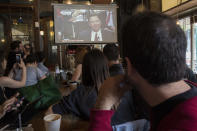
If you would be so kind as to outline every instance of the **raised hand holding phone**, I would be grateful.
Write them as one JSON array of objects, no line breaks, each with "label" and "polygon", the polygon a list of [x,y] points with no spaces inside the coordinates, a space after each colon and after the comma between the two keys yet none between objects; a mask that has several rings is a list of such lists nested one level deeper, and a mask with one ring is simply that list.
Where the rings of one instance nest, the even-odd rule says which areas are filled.
[{"label": "raised hand holding phone", "polygon": [[20,63],[21,61],[21,54],[16,54],[16,63]]},{"label": "raised hand holding phone", "polygon": [[18,66],[23,69],[24,68],[26,67],[22,59],[21,59],[19,64],[18,62]]}]

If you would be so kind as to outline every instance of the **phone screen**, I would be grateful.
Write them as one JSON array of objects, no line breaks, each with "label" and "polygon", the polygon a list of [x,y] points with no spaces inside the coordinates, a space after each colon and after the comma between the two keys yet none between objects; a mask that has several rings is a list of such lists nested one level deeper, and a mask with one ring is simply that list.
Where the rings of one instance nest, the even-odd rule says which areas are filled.
[{"label": "phone screen", "polygon": [[19,63],[20,63],[21,59],[21,54],[16,54],[16,62]]}]

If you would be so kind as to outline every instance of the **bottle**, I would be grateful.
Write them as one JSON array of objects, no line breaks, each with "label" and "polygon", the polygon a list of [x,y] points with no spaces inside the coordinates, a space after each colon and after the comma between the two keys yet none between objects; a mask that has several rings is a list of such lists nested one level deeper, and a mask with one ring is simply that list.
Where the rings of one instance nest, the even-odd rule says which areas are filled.
[{"label": "bottle", "polygon": [[55,69],[55,78],[56,82],[59,82],[60,78],[60,71],[59,66],[60,65],[56,64]]},{"label": "bottle", "polygon": [[60,72],[59,65],[57,63],[55,67],[55,72],[56,74],[60,74]]}]

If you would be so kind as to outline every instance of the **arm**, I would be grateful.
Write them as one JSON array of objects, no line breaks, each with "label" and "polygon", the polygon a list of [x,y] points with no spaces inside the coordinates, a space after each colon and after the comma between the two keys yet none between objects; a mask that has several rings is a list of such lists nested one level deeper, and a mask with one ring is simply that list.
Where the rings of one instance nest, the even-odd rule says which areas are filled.
[{"label": "arm", "polygon": [[42,80],[46,78],[46,75],[42,76],[39,80]]},{"label": "arm", "polygon": [[1,77],[0,80],[0,85],[3,86],[9,87],[12,88],[19,88],[25,86],[26,80],[26,68],[23,61],[21,59],[21,64],[20,62],[19,67],[23,68],[22,69],[22,77],[21,81],[17,81],[12,79],[8,77]]},{"label": "arm", "polygon": [[77,65],[77,66],[73,75],[71,81],[76,81],[80,78],[82,71],[82,64],[81,64]]},{"label": "arm", "polygon": [[90,124],[89,131],[112,131],[112,128],[110,124],[111,122],[111,118],[114,113],[114,111],[110,110],[100,110],[92,109],[90,115]]},{"label": "arm", "polygon": [[38,79],[38,80],[42,80],[46,78],[46,76],[44,72],[42,72],[37,66],[36,70],[37,68],[37,73],[38,77],[37,75]]},{"label": "arm", "polygon": [[94,91],[93,91],[87,95],[85,95],[87,91],[86,88],[82,87],[78,87],[77,89],[72,92],[69,96],[64,96],[58,104],[56,104],[52,107],[52,111],[55,113],[64,114],[72,114],[85,120],[89,120],[90,110],[94,105],[96,100],[96,90],[94,94]]},{"label": "arm", "polygon": [[61,115],[65,114],[69,114],[74,112],[74,114],[78,114],[80,112],[78,106],[77,106],[79,102],[79,99],[77,98],[81,98],[80,94],[79,89],[75,89],[77,90],[74,90],[71,94],[67,96],[63,96],[63,97],[60,102],[52,106],[51,111],[51,113],[54,113],[63,114]]},{"label": "arm", "polygon": [[114,111],[111,110],[117,102],[119,102],[121,98],[128,89],[127,86],[120,86],[120,83],[122,83],[124,79],[124,76],[120,75],[117,76],[108,78],[99,89],[99,95],[98,95],[96,103],[93,110],[91,110],[90,119],[90,125],[89,130],[92,131],[102,131],[100,130],[108,131],[112,131],[111,122],[111,118],[114,112]]}]

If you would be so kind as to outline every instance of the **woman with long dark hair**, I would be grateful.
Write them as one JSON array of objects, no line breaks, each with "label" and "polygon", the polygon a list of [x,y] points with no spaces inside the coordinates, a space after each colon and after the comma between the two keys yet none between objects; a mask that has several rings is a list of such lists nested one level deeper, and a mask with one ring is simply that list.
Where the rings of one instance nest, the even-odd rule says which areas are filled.
[{"label": "woman with long dark hair", "polygon": [[65,114],[71,114],[76,116],[84,120],[88,120],[89,116],[90,108],[93,107],[96,100],[99,88],[103,81],[108,78],[109,74],[108,68],[107,61],[104,55],[100,50],[96,49],[94,49],[86,54],[84,57],[82,65],[82,85],[80,86],[75,90],[68,96],[64,96],[60,102],[49,109],[54,113]]}]

